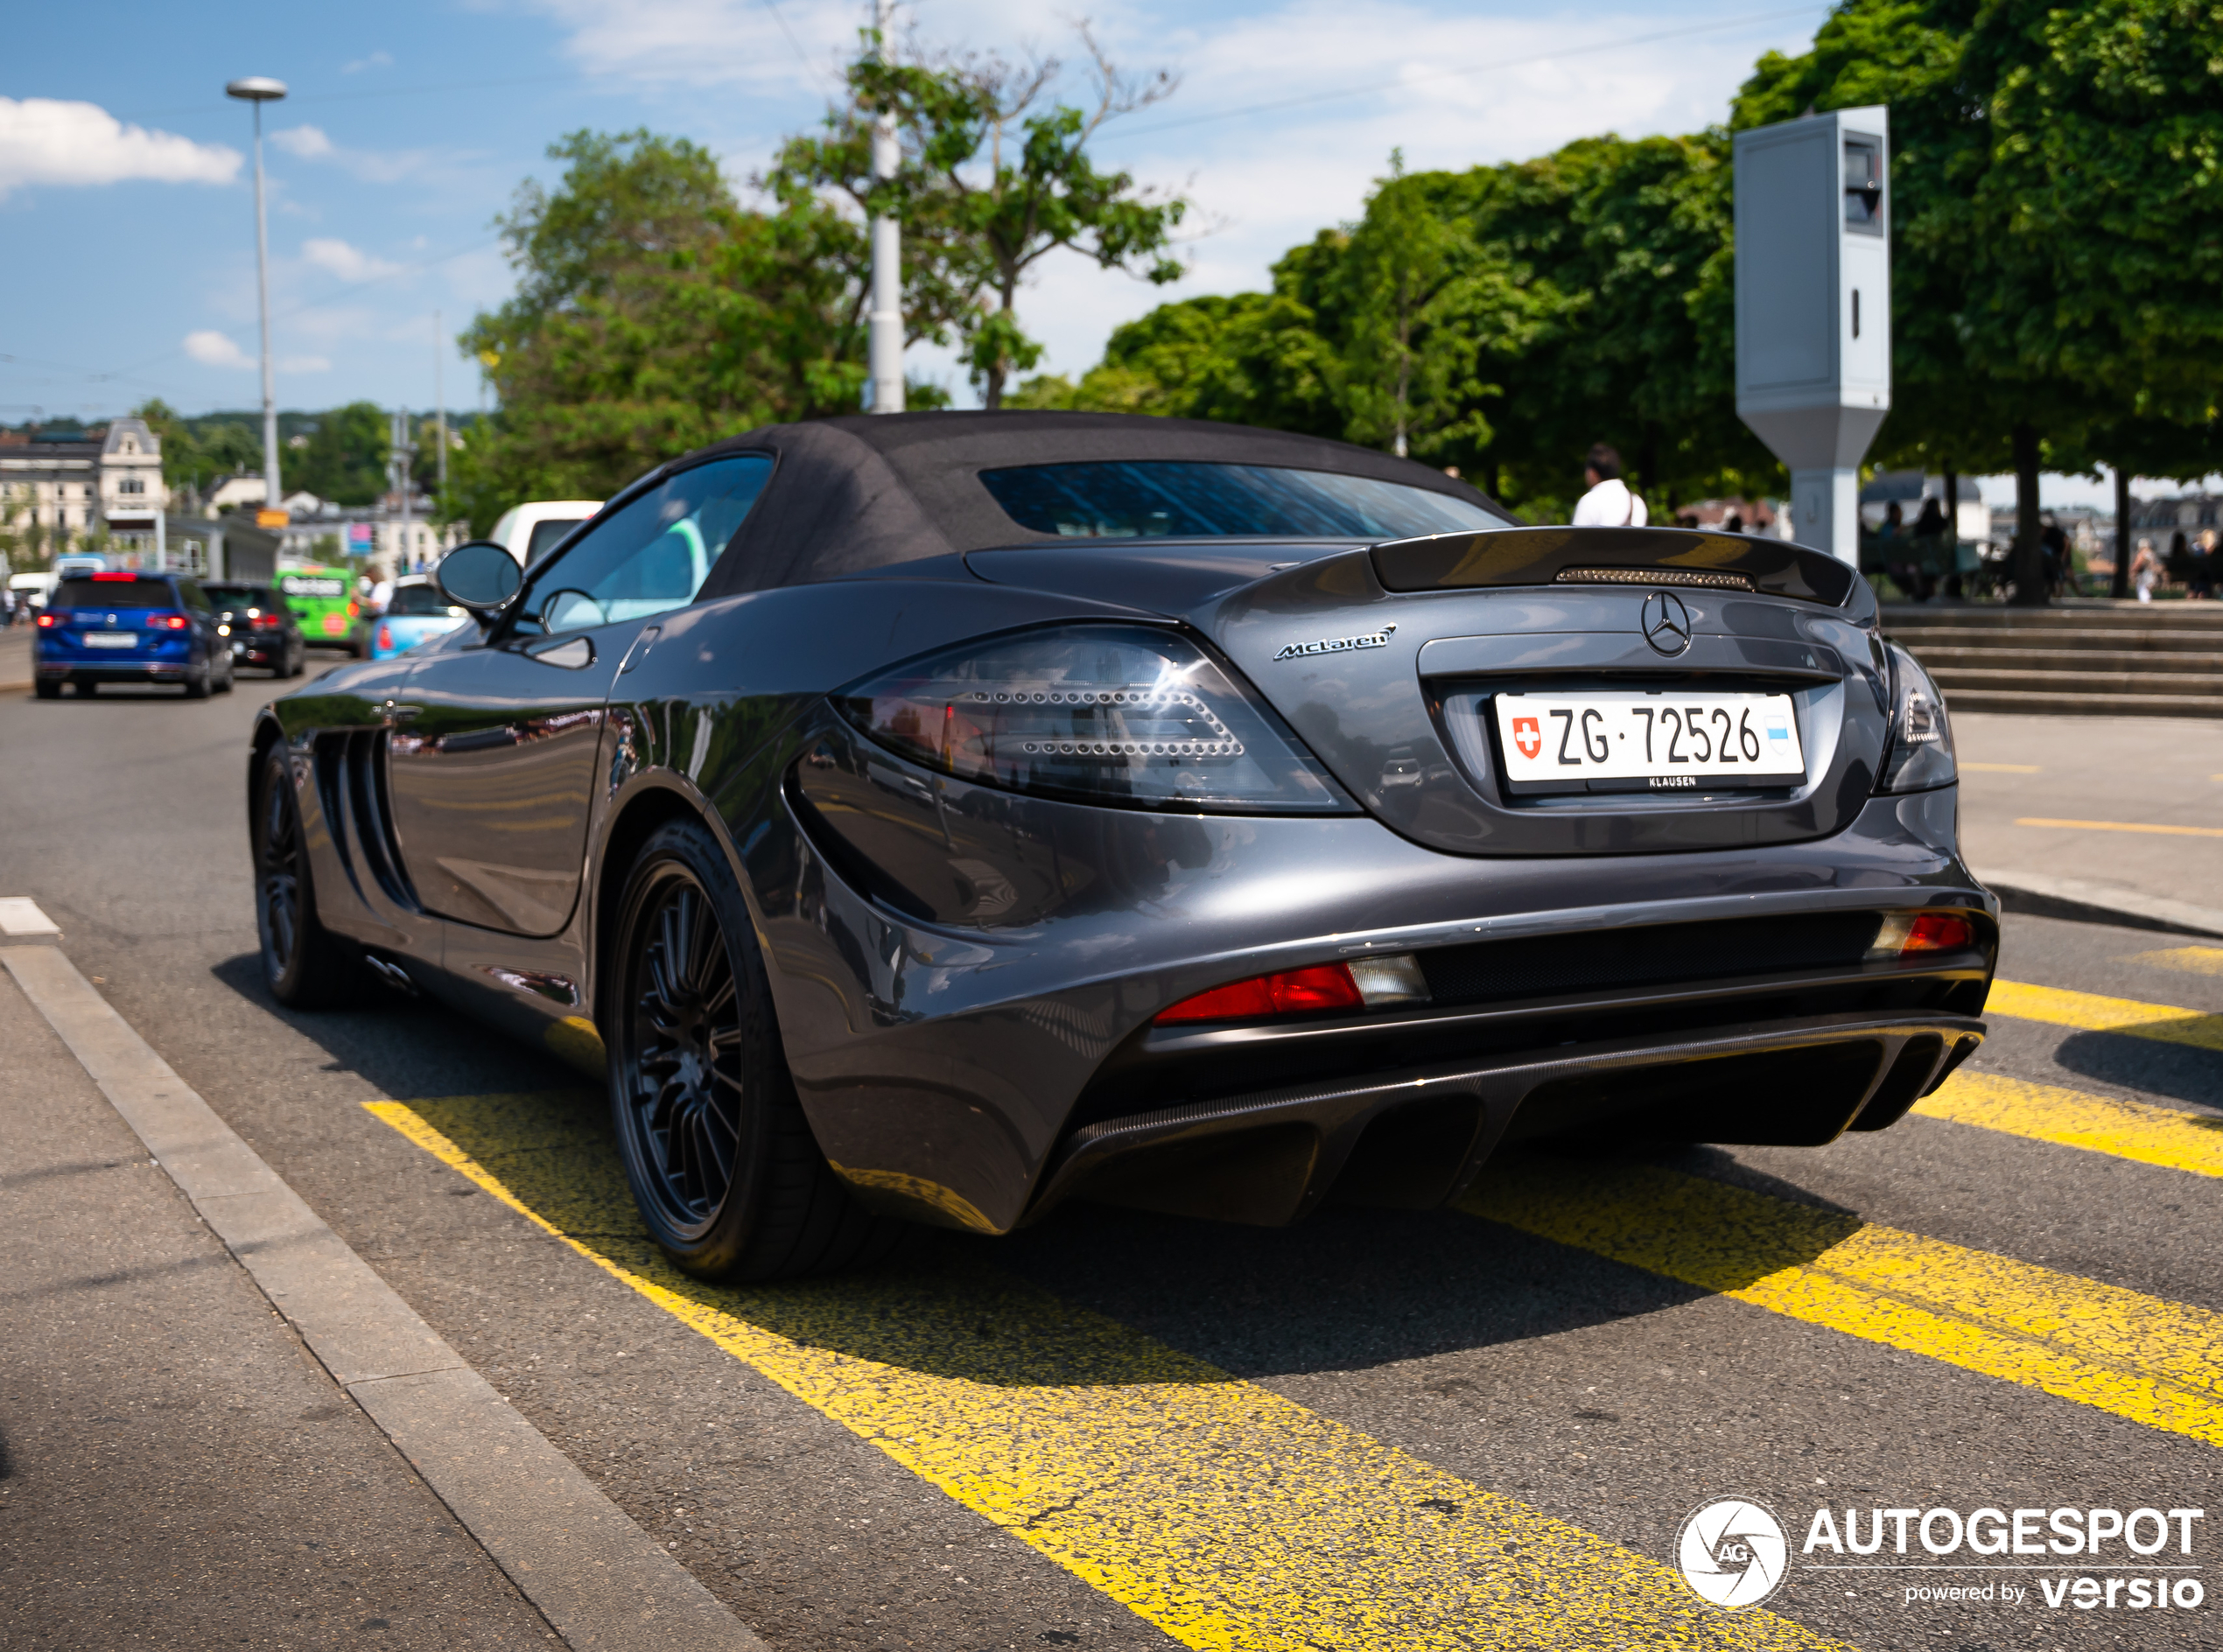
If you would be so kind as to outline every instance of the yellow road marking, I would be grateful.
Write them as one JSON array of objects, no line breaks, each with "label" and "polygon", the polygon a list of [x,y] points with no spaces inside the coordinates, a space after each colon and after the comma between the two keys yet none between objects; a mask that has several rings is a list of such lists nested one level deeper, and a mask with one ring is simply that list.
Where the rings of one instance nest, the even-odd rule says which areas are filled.
[{"label": "yellow road marking", "polygon": [[1963,760],[1957,766],[1963,771],[2023,774],[2035,774],[2043,772],[2040,766],[2031,765],[1973,762]]},{"label": "yellow road marking", "polygon": [[1914,1105],[1916,1114],[2212,1177],[2223,1177],[2223,1119],[2093,1096],[2079,1091],[1964,1069],[1953,1074],[1938,1092]]},{"label": "yellow road marking", "polygon": [[1810,1323],[2046,1392],[2154,1427],[2223,1445],[2223,1314],[2149,1296],[1654,1166],[1601,1165],[1529,1155],[1488,1173],[1464,1206],[1473,1214]]},{"label": "yellow road marking", "polygon": [[1191,1647],[1237,1652],[1379,1652],[1473,1647],[1820,1648],[1839,1645],[1765,1611],[1724,1614],[1701,1605],[1667,1567],[1478,1486],[1031,1285],[973,1264],[767,1289],[713,1288],[677,1272],[645,1239],[595,1107],[565,1097],[508,1096],[367,1104],[375,1116],[628,1286],[976,1512]]},{"label": "yellow road marking", "polygon": [[2223,837],[2223,828],[2205,828],[2182,825],[2027,817],[2017,819],[2015,823],[2021,826],[2078,830],[2093,830],[2135,833]]},{"label": "yellow road marking", "polygon": [[2132,956],[2122,961],[2189,973],[2223,976],[2223,948],[2194,946],[2151,951]]},{"label": "yellow road marking", "polygon": [[2159,1041],[2223,1051],[2223,1017],[2187,1009],[1995,979],[1984,1012],[2089,1031],[2118,1032]]}]

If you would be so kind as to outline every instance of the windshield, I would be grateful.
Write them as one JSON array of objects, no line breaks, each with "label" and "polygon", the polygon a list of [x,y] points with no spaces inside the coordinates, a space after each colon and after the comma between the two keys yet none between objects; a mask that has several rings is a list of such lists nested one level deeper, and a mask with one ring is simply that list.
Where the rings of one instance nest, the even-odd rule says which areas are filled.
[{"label": "windshield", "polygon": [[59,608],[173,609],[180,606],[169,583],[158,578],[136,579],[127,576],[98,578],[73,578],[62,580],[52,606]]},{"label": "windshield", "polygon": [[465,610],[451,606],[436,586],[427,584],[398,587],[395,592],[386,611],[389,617],[413,617],[438,616],[459,618],[466,617]]},{"label": "windshield", "polygon": [[1413,486],[1330,472],[1205,462],[1098,461],[983,471],[979,478],[1005,512],[1021,526],[1042,533],[1073,537],[1164,537],[1224,536],[1395,538],[1504,526],[1505,521],[1481,503]]}]

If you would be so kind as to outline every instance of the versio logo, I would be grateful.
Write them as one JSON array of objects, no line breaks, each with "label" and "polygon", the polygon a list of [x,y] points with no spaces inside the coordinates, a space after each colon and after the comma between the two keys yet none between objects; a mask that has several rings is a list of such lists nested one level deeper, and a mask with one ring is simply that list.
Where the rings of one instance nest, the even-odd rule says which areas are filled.
[{"label": "versio logo", "polygon": [[1700,1507],[1687,1519],[1679,1539],[1676,1559],[1680,1575],[1694,1593],[1716,1606],[1733,1611],[1757,1604],[1779,1588],[1787,1570],[1788,1540],[1782,1524],[1766,1507],[1749,1499],[1720,1499]]}]

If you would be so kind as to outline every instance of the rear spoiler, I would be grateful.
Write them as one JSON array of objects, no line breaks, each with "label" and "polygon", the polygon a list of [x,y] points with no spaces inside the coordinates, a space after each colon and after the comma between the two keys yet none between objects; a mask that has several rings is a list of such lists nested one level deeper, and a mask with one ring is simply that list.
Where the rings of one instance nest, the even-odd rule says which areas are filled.
[{"label": "rear spoiler", "polygon": [[1371,550],[1377,578],[1392,592],[1551,584],[1617,584],[1680,585],[1759,593],[1841,606],[1858,582],[1855,570],[1832,556],[1782,541],[1761,536],[1671,528],[1513,528],[1443,534],[1377,543]]}]

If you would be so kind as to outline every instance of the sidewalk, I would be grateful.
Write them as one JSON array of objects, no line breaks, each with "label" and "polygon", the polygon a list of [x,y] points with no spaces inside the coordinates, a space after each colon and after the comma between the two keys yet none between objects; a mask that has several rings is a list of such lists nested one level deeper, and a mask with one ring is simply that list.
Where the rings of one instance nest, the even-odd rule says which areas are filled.
[{"label": "sidewalk", "polygon": [[29,623],[19,621],[14,626],[0,630],[0,691],[27,690],[32,683],[32,626]]},{"label": "sidewalk", "polygon": [[2014,907],[2082,916],[2114,915],[2114,920],[2223,935],[2223,720],[2078,717],[1967,712],[1952,718],[1960,767],[1961,841],[1968,864]]}]

